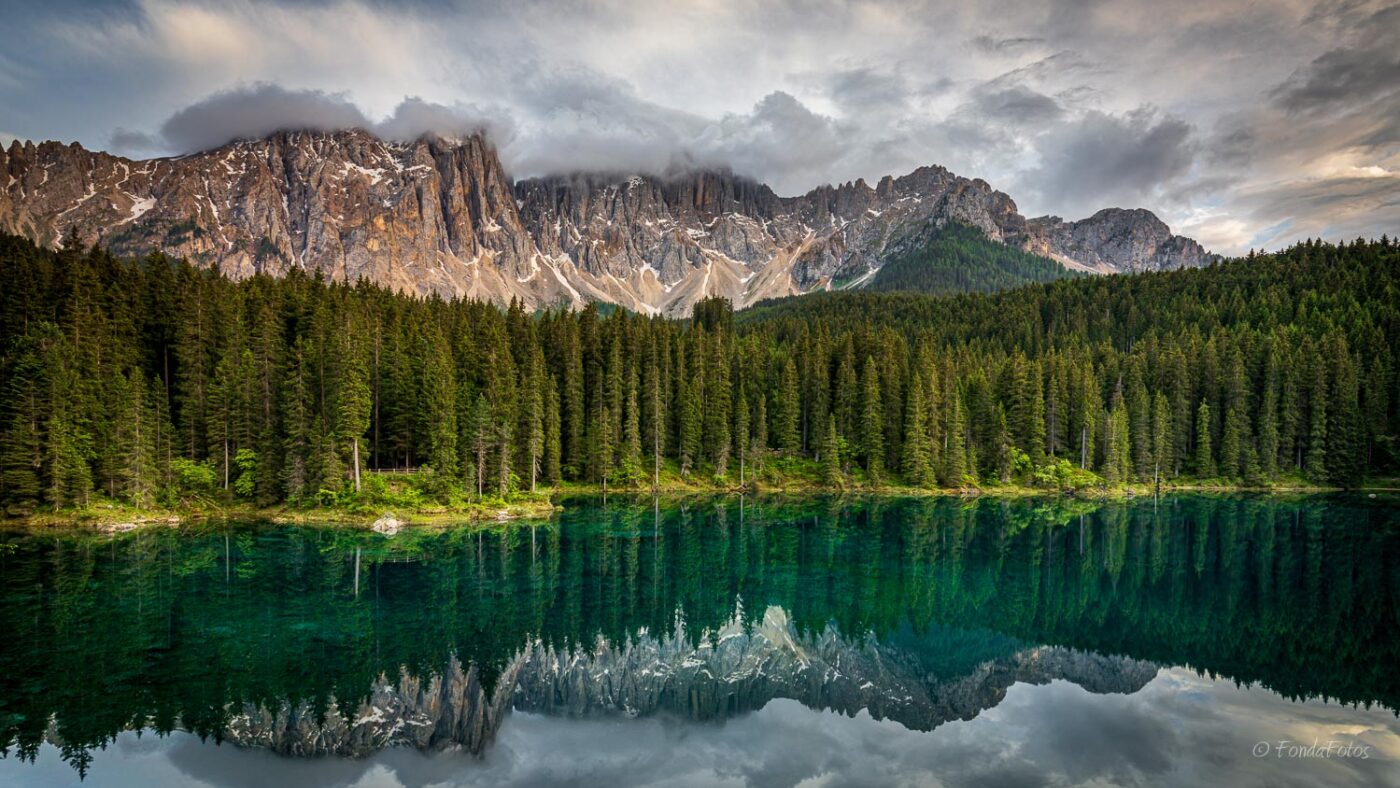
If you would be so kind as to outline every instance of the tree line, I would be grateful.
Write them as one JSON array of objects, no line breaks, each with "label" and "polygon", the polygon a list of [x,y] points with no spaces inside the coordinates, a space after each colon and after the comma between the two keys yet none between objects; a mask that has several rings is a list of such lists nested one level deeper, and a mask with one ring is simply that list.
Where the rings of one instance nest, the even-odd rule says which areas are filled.
[{"label": "tree line", "polygon": [[399,294],[366,282],[330,282],[303,273],[236,280],[158,255],[128,261],[71,243],[59,252],[0,236],[0,498],[11,512],[89,504],[96,494],[145,506],[200,489],[257,502],[313,503],[361,489],[368,469],[407,469],[431,496],[446,501],[501,497],[567,481],[643,488],[664,474],[735,486],[801,474],[830,487],[881,484],[956,487],[1014,482],[1055,487],[1198,479],[1264,484],[1282,478],[1345,486],[1397,469],[1397,349],[1400,345],[1400,249],[1388,239],[1332,245],[1315,241],[1198,270],[1064,280],[1002,293],[939,298],[903,293],[834,293],[769,303],[735,314],[724,300],[707,300],[685,321],[597,309],[541,311]]}]

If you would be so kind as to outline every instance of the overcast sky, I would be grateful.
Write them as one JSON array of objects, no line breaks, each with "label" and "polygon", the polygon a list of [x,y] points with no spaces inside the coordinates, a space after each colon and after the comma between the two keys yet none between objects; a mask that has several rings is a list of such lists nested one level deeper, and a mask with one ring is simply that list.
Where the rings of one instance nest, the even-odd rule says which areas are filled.
[{"label": "overcast sky", "polygon": [[1349,238],[1400,232],[1400,3],[1371,0],[985,0],[958,2],[806,2],[799,0],[492,2],[333,0],[46,0],[6,0],[0,58],[0,139],[59,139],[132,156],[168,155],[288,127],[367,126],[394,138],[486,127],[516,177],[585,168],[661,172],[681,166],[729,166],[791,195],[823,183],[898,174],[932,162],[1007,191],[1027,216],[1051,213],[1075,220],[1105,206],[1148,207],[1179,231],[1222,253],[1277,247],[1303,237]]}]

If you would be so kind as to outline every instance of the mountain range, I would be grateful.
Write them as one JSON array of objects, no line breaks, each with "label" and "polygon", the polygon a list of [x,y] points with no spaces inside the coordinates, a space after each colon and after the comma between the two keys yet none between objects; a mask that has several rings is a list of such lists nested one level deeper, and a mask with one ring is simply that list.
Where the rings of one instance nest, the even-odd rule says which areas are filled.
[{"label": "mountain range", "polygon": [[746,627],[736,620],[709,637],[691,641],[680,626],[672,633],[640,632],[628,643],[611,643],[600,637],[588,647],[556,649],[536,641],[519,650],[487,686],[478,667],[451,658],[444,669],[433,676],[380,675],[359,705],[331,703],[321,710],[307,701],[235,705],[222,737],[240,746],[263,748],[287,755],[364,757],[389,746],[411,746],[428,751],[455,746],[477,755],[487,750],[511,711],[566,717],[644,717],[666,714],[685,719],[717,721],[760,710],[777,698],[793,699],[812,709],[829,710],[853,717],[864,710],[877,720],[892,720],[909,729],[927,731],[953,720],[969,720],[1000,704],[1011,685],[1069,681],[1092,693],[1134,694],[1158,675],[1156,663],[1059,647],[1006,643],[972,660],[957,660],[959,646],[999,639],[987,633],[946,630],[899,645],[882,644],[872,635],[846,639],[830,626],[817,633],[801,633],[782,608],[770,607],[756,626]]},{"label": "mountain range", "polygon": [[366,278],[401,291],[507,302],[517,298],[530,307],[610,302],[641,313],[681,315],[702,298],[719,295],[742,307],[766,298],[866,284],[885,262],[925,244],[952,223],[978,229],[987,239],[1055,260],[1068,269],[1106,274],[1204,265],[1213,258],[1196,241],[1176,235],[1149,210],[1108,208],[1076,223],[1054,217],[1024,218],[1011,198],[982,180],[961,177],[932,165],[869,185],[863,179],[784,198],[755,180],[721,170],[690,171],[661,176],[614,173],[581,173],[513,181],[488,140],[480,135],[393,142],[359,129],[333,132],[282,132],[185,156],[138,161],[59,142],[15,142],[0,152],[0,228],[55,247],[75,239],[133,256],[159,251],[242,278],[257,273],[281,275],[298,268],[339,280]]}]

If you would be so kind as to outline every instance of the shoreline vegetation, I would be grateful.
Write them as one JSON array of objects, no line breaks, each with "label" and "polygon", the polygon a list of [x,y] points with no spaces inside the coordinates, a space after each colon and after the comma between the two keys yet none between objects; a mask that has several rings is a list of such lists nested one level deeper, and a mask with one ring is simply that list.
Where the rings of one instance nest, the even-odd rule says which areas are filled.
[{"label": "shoreline vegetation", "polygon": [[655,483],[605,489],[600,484],[570,483],[506,496],[443,503],[415,496],[412,473],[365,471],[366,487],[378,492],[342,495],[321,505],[264,505],[211,495],[163,506],[139,507],[117,500],[97,497],[87,507],[35,512],[20,517],[0,518],[0,530],[92,529],[106,533],[120,533],[141,528],[236,520],[285,524],[380,528],[382,522],[391,522],[391,532],[403,527],[478,527],[501,523],[544,520],[563,510],[562,502],[575,497],[615,497],[621,500],[677,500],[692,496],[752,495],[756,497],[876,497],[1043,498],[1101,502],[1178,493],[1211,494],[1307,495],[1337,493],[1370,494],[1400,492],[1400,479],[1379,478],[1348,488],[1311,484],[1301,478],[1282,479],[1270,485],[1249,485],[1221,479],[1174,479],[1157,487],[1149,483],[1109,487],[1100,477],[1079,488],[1056,488],[1010,483],[951,488],[914,486],[886,478],[873,485],[867,479],[852,479],[839,488],[824,485],[814,464],[785,462],[799,471],[785,475],[765,471],[741,485],[737,480],[684,478],[672,467]]},{"label": "shoreline vegetation", "polygon": [[98,522],[117,530],[150,521],[237,517],[303,522],[457,522],[546,516],[559,496],[597,492],[713,493],[746,489],[800,493],[1129,496],[1174,489],[1327,491],[1400,476],[1400,246],[1388,239],[1340,244],[1307,241],[1284,251],[1169,272],[1067,279],[990,294],[830,292],[770,301],[737,312],[721,297],[702,300],[686,320],[602,308],[530,310],[472,300],[412,297],[361,281],[350,284],[300,272],[237,279],[157,255],[128,261],[70,239],[57,252],[0,233],[0,519],[38,523]]}]

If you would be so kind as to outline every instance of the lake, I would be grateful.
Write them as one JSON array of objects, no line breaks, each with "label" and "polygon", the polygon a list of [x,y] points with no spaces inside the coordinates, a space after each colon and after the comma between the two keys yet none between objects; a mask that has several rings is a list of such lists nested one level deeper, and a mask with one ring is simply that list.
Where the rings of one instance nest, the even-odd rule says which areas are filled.
[{"label": "lake", "polygon": [[391,537],[360,529],[238,523],[149,528],[120,535],[9,533],[0,538],[0,785],[500,785],[877,785],[1202,784],[1400,785],[1400,498],[1175,496],[1119,502],[1037,499],[707,497],[678,501],[574,499],[553,521],[454,529],[409,529]]}]

